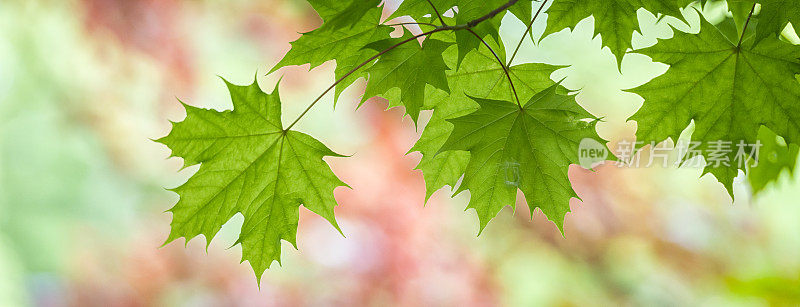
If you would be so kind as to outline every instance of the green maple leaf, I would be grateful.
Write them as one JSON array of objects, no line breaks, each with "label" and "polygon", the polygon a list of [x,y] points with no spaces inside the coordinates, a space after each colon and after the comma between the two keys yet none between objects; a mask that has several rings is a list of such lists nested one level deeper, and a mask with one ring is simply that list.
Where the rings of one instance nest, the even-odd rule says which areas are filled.
[{"label": "green maple leaf", "polygon": [[796,144],[786,144],[785,140],[765,127],[761,127],[758,133],[758,139],[762,146],[760,149],[757,164],[752,164],[748,170],[747,178],[754,194],[762,192],[767,185],[775,181],[786,171],[791,175],[794,171],[800,149]]},{"label": "green maple leaf", "polygon": [[[282,60],[271,69],[270,73],[285,66],[309,64],[311,69],[331,60],[336,60],[335,77],[339,79],[355,68],[364,61],[377,53],[364,47],[373,42],[387,38],[392,31],[392,27],[379,24],[382,8],[377,6],[377,1],[352,0],[348,1],[316,0],[309,0],[311,4],[324,20],[323,25],[319,28],[303,34],[299,39],[291,43],[292,47]],[[335,99],[338,99],[341,92],[358,79],[367,75],[363,68],[350,75],[335,87]]]},{"label": "green maple leaf", "polygon": [[[443,59],[442,55],[451,43],[430,38],[425,40],[421,46],[413,41],[399,46],[385,54],[371,67],[366,70],[369,76],[362,103],[369,98],[376,96],[391,97],[389,91],[395,88],[400,88],[400,96],[399,100],[405,108],[408,115],[416,122],[420,111],[424,104],[426,84],[429,84],[442,90],[449,91],[445,72],[449,69]],[[377,50],[385,50],[401,41],[408,39],[411,35],[407,34],[400,38],[387,39],[370,44],[366,48]],[[397,102],[391,102],[392,105],[397,105]]]},{"label": "green maple leaf", "polygon": [[[449,151],[438,153],[454,128],[452,123],[446,120],[470,114],[478,109],[478,104],[466,96],[491,99],[512,101],[514,98],[508,80],[498,62],[485,47],[478,52],[470,53],[457,71],[447,71],[447,77],[451,91],[447,92],[429,90],[425,109],[434,109],[433,116],[425,127],[422,136],[409,152],[420,152],[423,156],[416,169],[422,170],[426,185],[426,200],[435,192],[445,186],[454,187],[459,178],[463,175],[469,159],[469,153],[465,151]],[[523,64],[510,67],[509,70],[521,100],[527,100],[537,93],[555,84],[550,78],[552,72],[562,67],[541,64]],[[456,60],[452,50],[445,55],[446,62],[452,66]]]},{"label": "green maple leaf", "polygon": [[652,47],[635,51],[671,66],[666,73],[631,91],[645,98],[644,106],[630,119],[638,121],[637,139],[647,144],[671,138],[675,140],[692,120],[696,126],[691,138],[704,144],[700,149],[706,152],[720,149],[714,142],[733,142],[733,151],[719,158],[728,160],[729,166],[709,164],[705,171],[714,174],[725,186],[732,195],[732,183],[742,166],[736,161],[737,143],[756,144],[758,128],[764,125],[786,139],[791,144],[797,141],[800,135],[800,86],[794,76],[800,72],[800,47],[780,41],[776,38],[766,38],[753,47],[753,39],[746,39],[741,47],[703,19],[700,33],[695,35],[676,31],[674,38],[661,41]]},{"label": "green maple leaf", "polygon": [[282,129],[280,103],[277,89],[271,94],[263,93],[257,83],[247,86],[237,86],[226,82],[233,102],[233,110],[220,112],[184,105],[187,113],[186,120],[174,124],[169,135],[156,141],[168,146],[175,156],[183,158],[185,166],[201,164],[199,171],[180,187],[173,189],[180,197],[179,202],[169,211],[173,213],[172,227],[167,243],[182,237],[188,240],[203,234],[208,244],[224,224],[239,212],[245,217],[237,244],[242,244],[242,261],[249,261],[259,281],[262,274],[275,261],[280,261],[282,239],[295,245],[300,204],[327,220],[339,230],[334,215],[335,200],[333,194],[334,188],[346,185],[335,176],[322,158],[326,156],[341,157],[313,138],[303,133]]},{"label": "green maple leaf", "polygon": [[596,119],[577,104],[574,97],[557,93],[560,85],[554,85],[533,96],[523,107],[509,101],[473,98],[479,105],[479,109],[468,115],[448,120],[454,125],[453,131],[442,147],[442,151],[454,150],[469,151],[470,157],[463,179],[457,193],[469,189],[471,196],[469,207],[475,209],[480,220],[481,229],[506,206],[515,206],[517,190],[522,190],[532,214],[537,207],[562,230],[564,217],[569,210],[569,200],[577,195],[572,188],[568,176],[569,165],[579,163],[578,157],[579,143],[586,138],[600,140],[595,130]]},{"label": "green maple leaf", "polygon": [[595,35],[599,34],[602,38],[603,46],[608,47],[617,58],[617,62],[621,67],[621,61],[628,49],[632,49],[632,37],[634,32],[640,31],[637,13],[638,9],[643,8],[655,14],[663,14],[675,17],[683,18],[679,9],[690,4],[694,0],[607,0],[603,1],[583,0],[554,0],[548,11],[548,22],[547,27],[542,37],[568,28],[572,30],[577,23],[586,18],[594,15],[595,29]]}]

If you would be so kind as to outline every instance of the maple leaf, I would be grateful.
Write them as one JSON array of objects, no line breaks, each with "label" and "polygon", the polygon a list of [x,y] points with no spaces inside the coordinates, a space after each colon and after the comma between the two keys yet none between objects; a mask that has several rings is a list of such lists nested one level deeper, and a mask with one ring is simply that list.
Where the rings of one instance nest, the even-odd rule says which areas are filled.
[{"label": "maple leaf", "polygon": [[[451,91],[448,93],[432,90],[427,93],[425,109],[434,109],[433,115],[423,131],[422,136],[409,152],[420,152],[423,156],[416,169],[422,170],[426,185],[426,200],[436,191],[447,185],[454,187],[459,178],[463,175],[469,158],[469,153],[465,151],[447,151],[438,153],[453,129],[453,124],[446,120],[470,114],[478,109],[478,104],[466,96],[510,101],[514,99],[508,80],[499,64],[485,47],[478,52],[473,52],[467,55],[463,65],[456,71],[447,71],[447,77]],[[550,78],[552,72],[563,67],[529,63],[509,67],[509,71],[521,100],[527,100],[535,94],[555,84]],[[452,51],[445,55],[445,61],[451,64],[456,60]]]},{"label": "maple leaf", "polygon": [[631,90],[645,99],[644,105],[631,119],[638,121],[637,139],[647,144],[671,138],[676,141],[681,132],[693,119],[696,128],[691,138],[704,144],[699,148],[705,152],[723,151],[718,142],[732,142],[733,149],[727,155],[719,156],[718,164],[709,163],[704,172],[714,174],[733,196],[732,184],[741,166],[735,161],[736,147],[740,142],[755,144],[759,127],[763,125],[774,131],[792,145],[800,135],[800,85],[795,77],[800,71],[800,47],[780,41],[776,38],[766,38],[753,47],[753,39],[745,39],[741,47],[703,19],[699,34],[690,34],[676,31],[674,38],[662,41],[651,47],[635,51],[651,57],[655,61],[671,65],[667,72],[646,84]]},{"label": "maple leaf", "polygon": [[757,194],[763,191],[766,186],[772,182],[777,181],[780,176],[784,171],[788,171],[789,174],[793,174],[800,150],[796,144],[786,144],[785,140],[762,125],[758,133],[758,141],[762,145],[760,149],[757,164],[754,164],[748,169],[747,176],[748,181],[752,189],[753,194]]},{"label": "maple leaf", "polygon": [[[323,25],[313,31],[305,33],[297,40],[291,43],[292,47],[282,60],[271,69],[270,73],[285,66],[309,64],[311,69],[331,60],[336,60],[335,76],[338,80],[377,52],[363,48],[370,43],[384,39],[393,31],[392,27],[379,24],[382,8],[377,6],[378,1],[353,0],[349,1],[317,0],[309,0],[311,4],[324,20]],[[335,100],[349,86],[358,79],[366,76],[366,72],[361,69],[348,76],[335,87]]]},{"label": "maple leaf", "polygon": [[567,28],[572,30],[577,23],[586,18],[593,16],[595,25],[595,35],[601,35],[604,48],[608,46],[616,57],[618,66],[621,66],[622,59],[627,51],[632,48],[632,37],[634,32],[640,31],[637,13],[638,9],[643,8],[655,14],[663,14],[683,19],[680,9],[693,2],[693,0],[607,0],[603,1],[581,0],[554,0],[548,11],[548,21],[546,29],[542,37],[544,37]]},{"label": "maple leaf", "polygon": [[258,280],[274,261],[280,261],[282,239],[295,245],[300,205],[325,218],[338,230],[334,214],[335,200],[332,191],[337,187],[346,185],[336,177],[322,158],[326,156],[342,157],[308,135],[282,128],[279,96],[277,88],[270,94],[263,93],[257,83],[247,86],[238,86],[226,82],[233,102],[233,110],[221,112],[184,105],[187,115],[185,121],[174,123],[169,135],[156,141],[168,146],[175,156],[183,158],[185,166],[200,164],[200,169],[184,184],[172,190],[181,196],[179,202],[168,211],[173,213],[172,229],[165,244],[182,237],[188,240],[203,234],[208,244],[225,223],[238,213],[245,217],[237,243],[242,245],[242,261],[249,261]]},{"label": "maple leaf", "polygon": [[[449,91],[445,71],[449,69],[443,59],[442,55],[451,43],[431,38],[424,40],[421,46],[414,42],[407,43],[397,47],[380,57],[378,61],[366,71],[369,76],[367,85],[362,99],[362,103],[369,98],[376,96],[390,97],[388,92],[394,88],[400,88],[400,96],[399,100],[405,108],[407,113],[416,124],[421,109],[424,104],[426,83],[443,90]],[[406,33],[403,37],[388,39],[372,43],[366,47],[376,50],[385,50],[401,41],[409,39],[410,35]],[[389,102],[393,105],[397,105],[397,102]]]},{"label": "maple leaf", "polygon": [[469,189],[471,196],[468,208],[474,208],[479,216],[481,230],[506,206],[515,206],[517,189],[521,190],[526,198],[531,214],[538,208],[563,231],[563,220],[569,210],[569,200],[577,195],[572,188],[568,176],[569,165],[579,163],[578,157],[579,143],[584,139],[600,140],[595,130],[596,119],[576,103],[574,97],[557,93],[560,86],[556,84],[534,95],[523,107],[509,101],[477,98],[471,97],[479,106],[478,110],[468,115],[448,120],[455,127],[440,151],[456,150],[468,151],[470,155],[463,180],[456,194]]}]

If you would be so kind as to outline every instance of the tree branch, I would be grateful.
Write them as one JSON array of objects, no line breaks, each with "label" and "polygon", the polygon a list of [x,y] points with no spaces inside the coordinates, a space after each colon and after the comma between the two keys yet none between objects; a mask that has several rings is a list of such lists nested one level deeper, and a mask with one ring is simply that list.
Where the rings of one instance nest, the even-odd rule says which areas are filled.
[{"label": "tree branch", "polygon": [[[337,85],[364,66],[390,51],[409,42],[416,40],[421,37],[444,31],[467,30],[476,35],[471,29],[486,20],[492,18],[515,4],[519,0],[510,0],[509,2],[483,16],[463,24],[451,26],[443,25],[434,29],[409,38],[389,47],[368,59],[352,69],[347,73],[338,79],[312,102],[284,131],[288,131],[302,119],[319,101]],[[478,37],[492,52],[501,64],[511,83],[511,78],[503,63],[492,49],[478,35]],[[513,83],[510,84],[516,97],[516,92]],[[516,102],[521,106],[518,97]]]},{"label": "tree branch", "polygon": [[[498,14],[506,10],[519,1],[517,0],[511,0],[502,6],[479,18],[471,21],[467,23],[467,28],[471,28],[476,26],[480,23],[484,21],[494,17]],[[475,1],[479,1],[477,0],[472,0]]]}]

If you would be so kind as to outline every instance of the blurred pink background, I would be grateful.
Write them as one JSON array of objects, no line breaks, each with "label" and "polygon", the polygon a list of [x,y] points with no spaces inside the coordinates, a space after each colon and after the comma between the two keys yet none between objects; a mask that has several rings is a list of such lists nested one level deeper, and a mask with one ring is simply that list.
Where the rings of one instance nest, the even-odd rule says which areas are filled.
[{"label": "blurred pink background", "polygon": [[[185,113],[176,98],[201,107],[224,109],[231,105],[220,76],[240,85],[250,81],[255,73],[263,88],[271,88],[282,75],[281,90],[285,118],[292,118],[333,80],[333,62],[309,72],[307,67],[291,67],[263,76],[289,49],[289,42],[321,23],[313,10],[303,0],[7,0],[0,4],[0,306],[219,306],[398,305],[402,306],[587,305],[792,305],[800,303],[800,179],[786,174],[759,197],[751,197],[745,185],[738,183],[735,203],[717,181],[695,169],[621,169],[609,164],[592,173],[574,165],[569,175],[581,200],[573,199],[563,235],[539,211],[531,218],[520,194],[516,210],[506,209],[477,238],[478,222],[473,211],[464,212],[469,193],[449,199],[450,190],[439,191],[426,205],[422,173],[414,170],[420,154],[406,154],[421,132],[397,109],[385,111],[386,103],[377,98],[355,111],[363,81],[348,90],[334,111],[329,96],[298,127],[351,158],[328,159],[335,173],[352,187],[336,189],[337,215],[346,239],[323,219],[302,209],[297,251],[285,243],[283,264],[266,271],[259,289],[249,265],[239,263],[241,248],[232,246],[243,220],[236,216],[212,242],[207,252],[202,238],[160,247],[169,231],[170,214],[162,212],[175,204],[178,196],[163,189],[183,183],[197,168],[180,171],[180,159],[167,159],[169,149],[149,140],[167,134],[170,120],[181,120]],[[592,38],[592,20],[585,20],[572,33],[562,31],[535,45],[527,42],[519,57],[525,61],[572,66],[553,74],[571,89],[583,89],[577,100],[592,113],[607,119],[599,128],[600,135],[612,142],[633,135],[635,123],[626,121],[641,105],[640,97],[621,91],[663,72],[663,66],[638,55],[626,56],[621,76],[609,51],[600,48],[600,38]],[[639,46],[669,35],[669,28],[644,11]],[[524,23],[510,17],[503,21],[502,36],[512,42],[524,31]],[[542,33],[544,19],[536,23],[534,34]],[[387,12],[398,4],[390,0]]]}]

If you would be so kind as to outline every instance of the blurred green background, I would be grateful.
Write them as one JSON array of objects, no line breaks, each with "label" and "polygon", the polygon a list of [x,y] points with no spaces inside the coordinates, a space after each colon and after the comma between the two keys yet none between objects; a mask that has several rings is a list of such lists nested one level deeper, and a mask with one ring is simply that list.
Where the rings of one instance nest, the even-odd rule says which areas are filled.
[{"label": "blurred green background", "polygon": [[[734,202],[715,179],[696,169],[658,168],[622,169],[607,165],[592,173],[574,166],[569,174],[582,201],[573,199],[563,235],[538,212],[531,220],[524,202],[502,212],[479,238],[477,219],[473,211],[463,212],[468,194],[451,199],[442,190],[425,206],[422,175],[413,169],[420,155],[406,153],[420,133],[399,110],[384,111],[386,103],[377,99],[355,111],[363,83],[348,90],[335,111],[329,96],[298,127],[352,158],[328,160],[337,174],[354,189],[336,189],[339,218],[346,240],[322,219],[304,210],[298,235],[299,251],[285,244],[283,266],[275,266],[265,274],[260,289],[248,264],[239,264],[241,249],[232,246],[242,221],[240,216],[230,222],[205,252],[203,239],[160,247],[169,230],[169,209],[178,197],[164,189],[184,182],[197,167],[180,171],[180,159],[167,159],[169,149],[149,140],[167,134],[170,120],[180,121],[184,114],[176,98],[197,106],[220,109],[231,107],[226,89],[217,75],[239,84],[249,83],[255,73],[263,88],[271,88],[280,77],[285,119],[294,117],[333,80],[332,62],[310,72],[306,67],[292,67],[264,76],[289,48],[289,42],[321,23],[312,9],[302,0],[5,0],[0,3],[0,306],[123,306],[422,305],[451,306],[520,305],[799,305],[800,293],[800,175],[787,173],[754,198],[744,182],[737,183]],[[594,115],[606,118],[598,128],[601,136],[613,142],[633,136],[636,123],[626,121],[642,105],[641,97],[622,91],[646,82],[667,68],[639,54],[625,56],[621,75],[613,57],[592,34],[593,20],[582,21],[571,33],[566,30],[523,47],[517,61],[572,65],[552,75],[570,89],[581,89],[577,100]],[[685,30],[674,19],[660,22],[649,12],[639,11],[643,35],[634,35],[636,48],[672,36],[667,21]],[[514,43],[525,28],[522,22],[509,15],[503,22],[502,38]],[[704,11],[716,23],[725,20],[724,3],[717,3]],[[696,31],[699,18],[695,10],[684,12]],[[545,18],[535,22],[534,34],[542,34]],[[398,1],[387,1],[387,13]]]}]

